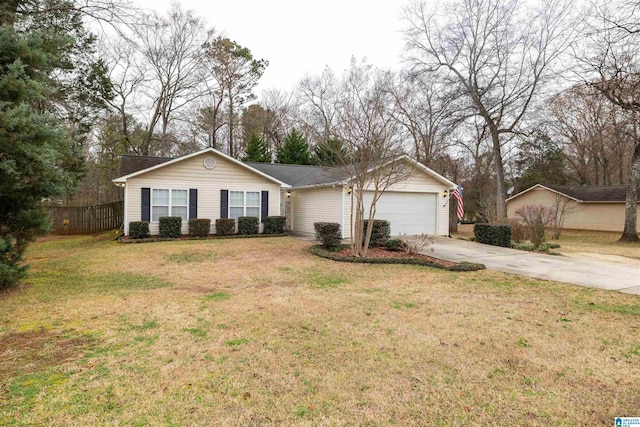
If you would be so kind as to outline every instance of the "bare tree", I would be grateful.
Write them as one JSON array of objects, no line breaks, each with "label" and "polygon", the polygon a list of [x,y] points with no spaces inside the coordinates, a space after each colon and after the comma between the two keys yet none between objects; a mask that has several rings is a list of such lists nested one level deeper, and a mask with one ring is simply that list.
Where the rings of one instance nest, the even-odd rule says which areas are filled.
[{"label": "bare tree", "polygon": [[402,75],[393,84],[391,93],[394,101],[394,116],[406,131],[407,139],[413,141],[413,153],[417,161],[431,167],[437,156],[446,151],[451,144],[451,134],[459,122],[457,115],[458,109],[455,97],[451,96],[443,85],[437,83],[437,77],[429,72],[418,75]]},{"label": "bare tree", "polygon": [[[341,163],[345,165],[342,169],[343,178],[349,183],[351,198],[351,245],[354,256],[366,258],[376,212],[376,204],[382,195],[391,185],[407,179],[412,170],[403,163],[401,154],[403,149],[400,124],[393,115],[393,99],[391,95],[391,84],[393,77],[392,73],[372,69],[370,65],[357,63],[354,59],[339,85],[330,92],[337,95],[332,102],[312,104],[317,108],[326,104],[330,110],[318,114],[327,117],[330,111],[334,116],[331,135],[342,142],[346,158]],[[365,194],[371,194],[371,203],[366,207]],[[367,230],[363,228],[365,219],[369,219]]]},{"label": "bare tree", "polygon": [[567,20],[568,13],[572,7],[572,1],[546,0],[539,3],[537,10],[525,10],[524,3],[517,0],[459,0],[449,3],[441,10],[428,10],[425,3],[418,3],[405,9],[407,50],[408,58],[415,72],[432,72],[440,70],[445,73],[447,85],[459,87],[473,113],[483,118],[488,130],[492,144],[496,184],[496,210],[498,218],[506,218],[504,158],[503,160],[503,134],[518,132],[524,117],[546,81],[552,74],[551,65],[565,50],[573,35]]},{"label": "bare tree", "polygon": [[141,154],[148,154],[150,143],[153,138],[171,140],[169,128],[176,112],[201,96],[202,45],[214,34],[213,30],[207,29],[203,19],[195,16],[192,11],[182,11],[178,5],[173,5],[166,18],[157,14],[147,15],[144,24],[136,26],[134,30],[138,49],[144,61],[142,65],[145,70],[144,90],[152,105],[148,126],[148,136]]},{"label": "bare tree", "polygon": [[562,145],[564,154],[571,172],[570,176],[580,185],[610,185],[627,183],[630,163],[629,153],[633,150],[633,140],[628,136],[633,126],[632,115],[612,104],[590,85],[580,84],[551,98],[548,107],[551,136]]},{"label": "bare tree", "polygon": [[640,3],[636,0],[622,0],[615,2],[610,2],[596,7],[596,18],[588,30],[588,45],[596,52],[588,57],[585,61],[597,76],[596,82],[590,79],[586,81],[599,91],[613,104],[631,114],[634,121],[633,130],[634,140],[629,171],[629,184],[626,196],[624,229],[620,241],[636,242],[640,240],[637,233],[637,190],[640,183],[640,138],[637,131],[640,115]]},{"label": "bare tree", "polygon": [[339,89],[339,83],[333,72],[330,68],[325,68],[321,75],[315,76],[306,76],[298,85],[298,90],[300,101],[303,106],[301,113],[301,117],[305,124],[304,128],[311,134],[312,143],[317,144],[324,143],[334,137],[336,123],[337,109],[336,100],[339,96],[337,92]]}]

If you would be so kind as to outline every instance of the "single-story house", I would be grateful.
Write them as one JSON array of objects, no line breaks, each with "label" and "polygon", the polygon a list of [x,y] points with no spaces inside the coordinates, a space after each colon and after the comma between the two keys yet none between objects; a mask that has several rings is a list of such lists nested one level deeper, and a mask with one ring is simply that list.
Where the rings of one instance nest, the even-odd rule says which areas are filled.
[{"label": "single-story house", "polygon": [[[315,166],[241,162],[214,149],[208,148],[201,151],[177,158],[138,156],[123,156],[118,177],[113,180],[116,185],[124,187],[124,231],[127,236],[130,221],[149,221],[151,234],[158,234],[158,219],[163,216],[181,216],[183,220],[183,233],[187,234],[189,218],[210,218],[213,227],[217,218],[237,218],[241,216],[256,216],[262,221],[266,216],[281,215],[287,218],[288,229],[301,234],[314,234],[314,222],[335,222],[341,224],[343,237],[349,237],[350,228],[351,190],[347,179],[340,178],[337,169]],[[390,220],[392,233],[449,235],[449,192],[457,187],[454,183],[405,155],[394,160],[404,164],[408,173],[403,181],[391,185],[378,201],[376,218]],[[373,192],[367,190],[364,202],[370,204]]]},{"label": "single-story house", "polygon": [[[561,228],[570,229],[608,231],[622,232],[624,225],[627,185],[593,186],[570,186],[537,184],[507,199],[507,218],[515,218],[515,212],[522,207],[528,205],[544,205],[564,209],[564,220]],[[640,211],[640,202],[637,207]],[[640,222],[637,229],[640,231]]]}]

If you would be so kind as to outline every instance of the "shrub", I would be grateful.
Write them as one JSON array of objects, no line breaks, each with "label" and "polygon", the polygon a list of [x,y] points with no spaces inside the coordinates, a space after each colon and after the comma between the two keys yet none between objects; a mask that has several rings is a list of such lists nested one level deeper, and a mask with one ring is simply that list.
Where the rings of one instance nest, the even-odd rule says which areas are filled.
[{"label": "shrub", "polygon": [[286,220],[284,216],[269,216],[265,218],[264,223],[263,234],[283,234],[285,228]]},{"label": "shrub", "polygon": [[488,224],[476,223],[474,226],[474,241],[481,243],[497,246],[506,247],[510,247],[511,233],[511,227],[507,225]]},{"label": "shrub", "polygon": [[194,219],[189,219],[188,226],[189,231],[189,235],[193,237],[205,237],[210,234],[211,226],[211,219],[200,219],[192,218]]},{"label": "shrub", "polygon": [[553,224],[556,219],[556,213],[555,209],[549,206],[533,205],[527,205],[515,211],[515,216],[526,225],[529,231],[529,237],[531,242],[537,250],[545,240],[545,229]]},{"label": "shrub", "polygon": [[[412,235],[410,236],[402,235],[401,239],[405,245],[406,249],[404,250],[409,254],[417,254],[422,250],[430,246],[434,243],[434,237],[426,234],[420,234],[418,235]],[[433,251],[433,248],[430,249]]]},{"label": "shrub", "polygon": [[[386,241],[390,239],[390,222],[385,220],[373,220],[373,224],[371,236],[369,244],[369,248],[380,247],[384,246]],[[368,220],[363,220],[363,244],[365,239],[366,233],[368,226]]]},{"label": "shrub", "polygon": [[511,240],[516,243],[520,243],[529,240],[529,229],[523,224],[519,221],[514,219],[510,219],[508,224],[511,226]]},{"label": "shrub", "polygon": [[231,218],[222,218],[220,219],[216,219],[215,223],[216,235],[219,236],[227,236],[235,234],[235,219]]},{"label": "shrub", "polygon": [[403,240],[399,239],[390,239],[385,242],[385,245],[384,245],[387,250],[395,252],[406,251],[407,247],[406,243]]},{"label": "shrub", "polygon": [[0,288],[13,285],[19,282],[26,274],[27,266],[21,264],[25,245],[19,245],[12,236],[0,236]]},{"label": "shrub", "polygon": [[340,224],[336,223],[322,222],[314,223],[314,228],[316,237],[321,243],[322,247],[328,250],[334,250],[338,248],[342,239],[340,227]]},{"label": "shrub", "polygon": [[170,216],[172,217],[159,217],[159,238],[176,238],[180,237],[182,233],[181,231],[182,221],[181,217]]},{"label": "shrub", "polygon": [[129,223],[129,237],[132,239],[141,239],[149,237],[150,234],[149,229],[149,223],[145,221],[133,221]]},{"label": "shrub", "polygon": [[259,226],[259,221],[257,217],[248,216],[246,217],[238,217],[238,234],[243,235],[248,235],[257,234]]}]

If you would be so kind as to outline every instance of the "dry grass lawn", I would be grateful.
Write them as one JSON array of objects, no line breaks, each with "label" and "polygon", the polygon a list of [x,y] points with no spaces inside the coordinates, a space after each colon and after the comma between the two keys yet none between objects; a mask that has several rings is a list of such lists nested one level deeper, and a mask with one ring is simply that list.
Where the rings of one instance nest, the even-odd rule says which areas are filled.
[{"label": "dry grass lawn", "polygon": [[317,258],[306,252],[307,242],[289,238],[270,238],[171,242],[123,245],[96,237],[70,237],[38,242],[29,249],[30,275],[25,286],[0,293],[0,425],[167,425],[236,425],[240,426],[297,425],[572,426],[612,425],[615,416],[640,416],[640,297],[529,279],[488,271],[455,273],[414,266],[346,264]]}]

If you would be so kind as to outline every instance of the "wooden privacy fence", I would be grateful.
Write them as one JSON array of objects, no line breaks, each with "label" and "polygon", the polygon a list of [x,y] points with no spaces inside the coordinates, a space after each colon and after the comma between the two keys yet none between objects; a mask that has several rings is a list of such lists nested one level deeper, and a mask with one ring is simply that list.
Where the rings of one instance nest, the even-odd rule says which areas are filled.
[{"label": "wooden privacy fence", "polygon": [[62,207],[56,206],[44,208],[49,211],[51,229],[52,233],[59,234],[76,234],[91,233],[105,230],[121,228],[124,218],[124,201],[118,201],[104,204],[82,207]]}]

